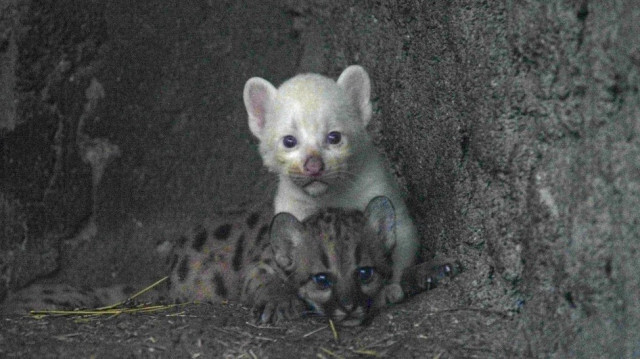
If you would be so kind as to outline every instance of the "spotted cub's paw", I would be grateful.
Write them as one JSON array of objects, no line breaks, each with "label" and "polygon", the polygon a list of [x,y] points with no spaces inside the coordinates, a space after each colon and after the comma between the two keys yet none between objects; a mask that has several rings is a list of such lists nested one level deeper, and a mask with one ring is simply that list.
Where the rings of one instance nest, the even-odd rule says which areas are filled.
[{"label": "spotted cub's paw", "polygon": [[385,301],[388,304],[392,304],[400,302],[404,299],[404,293],[399,283],[393,283],[387,285],[383,288]]},{"label": "spotted cub's paw", "polygon": [[300,307],[300,302],[297,297],[289,296],[290,297],[274,298],[267,300],[260,306],[262,309],[256,308],[255,312],[256,322],[262,324],[275,324],[282,321],[289,320],[299,317],[301,312]]},{"label": "spotted cub's paw", "polygon": [[422,263],[408,268],[404,270],[401,282],[401,286],[405,295],[412,296],[421,292],[433,289],[439,285],[441,281],[447,277],[451,277],[455,276],[462,271],[462,267],[460,263],[448,260],[448,261]]},{"label": "spotted cub's paw", "polygon": [[304,308],[303,304],[294,292],[283,283],[274,282],[266,283],[256,294],[253,306],[253,312],[256,322],[260,324],[274,324],[286,320],[293,319],[300,316]]}]

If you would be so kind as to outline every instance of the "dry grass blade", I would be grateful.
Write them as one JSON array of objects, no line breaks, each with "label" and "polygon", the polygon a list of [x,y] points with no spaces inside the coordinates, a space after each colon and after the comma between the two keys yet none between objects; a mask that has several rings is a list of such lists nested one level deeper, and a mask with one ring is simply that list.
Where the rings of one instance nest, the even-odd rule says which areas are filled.
[{"label": "dry grass blade", "polygon": [[327,326],[323,326],[310,332],[303,335],[303,339],[304,338],[308,337],[318,332],[327,328]]},{"label": "dry grass blade", "polygon": [[338,333],[336,330],[336,329],[332,320],[330,318],[329,321],[329,325],[332,331],[335,341],[337,341],[339,340]]},{"label": "dry grass blade", "polygon": [[359,349],[355,350],[352,350],[352,352],[360,355],[371,356],[375,357],[379,357],[380,355],[377,351],[368,349]]},{"label": "dry grass blade", "polygon": [[327,354],[331,356],[337,358],[342,359],[345,358],[331,351],[330,350],[323,347],[318,348]]}]

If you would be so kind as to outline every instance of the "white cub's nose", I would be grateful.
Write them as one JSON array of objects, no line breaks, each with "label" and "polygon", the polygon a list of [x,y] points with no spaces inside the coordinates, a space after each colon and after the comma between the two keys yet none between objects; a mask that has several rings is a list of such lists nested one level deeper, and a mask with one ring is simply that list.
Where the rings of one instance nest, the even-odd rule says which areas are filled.
[{"label": "white cub's nose", "polygon": [[321,174],[324,169],[324,164],[322,158],[319,156],[309,156],[305,162],[304,167],[304,171],[305,175],[310,176],[317,176],[321,175]]}]

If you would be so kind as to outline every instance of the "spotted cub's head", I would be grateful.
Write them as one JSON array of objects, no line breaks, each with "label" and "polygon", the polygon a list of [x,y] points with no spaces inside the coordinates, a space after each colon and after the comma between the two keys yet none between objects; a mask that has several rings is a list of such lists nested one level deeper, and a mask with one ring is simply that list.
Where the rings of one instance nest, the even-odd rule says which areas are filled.
[{"label": "spotted cub's head", "polygon": [[356,159],[355,155],[362,152],[357,149],[368,139],[365,128],[371,117],[370,90],[370,80],[365,70],[359,66],[350,66],[343,71],[337,82],[318,74],[305,74],[296,76],[282,84],[278,89],[264,79],[255,77],[248,80],[244,88],[243,96],[249,119],[249,126],[252,132],[260,141],[260,152],[266,167],[283,176],[312,196],[321,195],[332,184],[337,182],[351,171]]},{"label": "spotted cub's head", "polygon": [[391,279],[392,273],[391,251],[395,244],[395,212],[390,200],[385,197],[376,197],[369,203],[365,212],[341,209],[327,209],[301,222],[288,213],[280,213],[274,217],[270,232],[271,245],[276,263],[288,276],[292,284],[298,288],[298,294],[311,308],[315,313],[327,315],[335,322],[342,325],[359,325],[371,315],[374,309],[384,303],[382,292],[384,286]]}]

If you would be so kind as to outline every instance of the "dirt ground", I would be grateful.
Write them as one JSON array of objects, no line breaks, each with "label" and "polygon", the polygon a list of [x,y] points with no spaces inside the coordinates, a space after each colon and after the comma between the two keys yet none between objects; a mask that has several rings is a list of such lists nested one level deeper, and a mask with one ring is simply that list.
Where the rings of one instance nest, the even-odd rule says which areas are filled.
[{"label": "dirt ground", "polygon": [[304,318],[274,326],[257,326],[252,323],[249,310],[231,303],[220,305],[193,305],[178,309],[152,314],[123,315],[105,318],[40,318],[3,316],[0,334],[0,356],[7,358],[143,358],[159,357],[168,358],[294,358],[350,358],[354,357],[423,358],[497,358],[522,357],[522,353],[515,353],[506,339],[514,328],[514,313],[505,313],[459,306],[453,297],[460,286],[451,283],[411,299],[406,302],[386,309],[377,316],[368,327],[337,327],[334,334],[325,318]]}]

